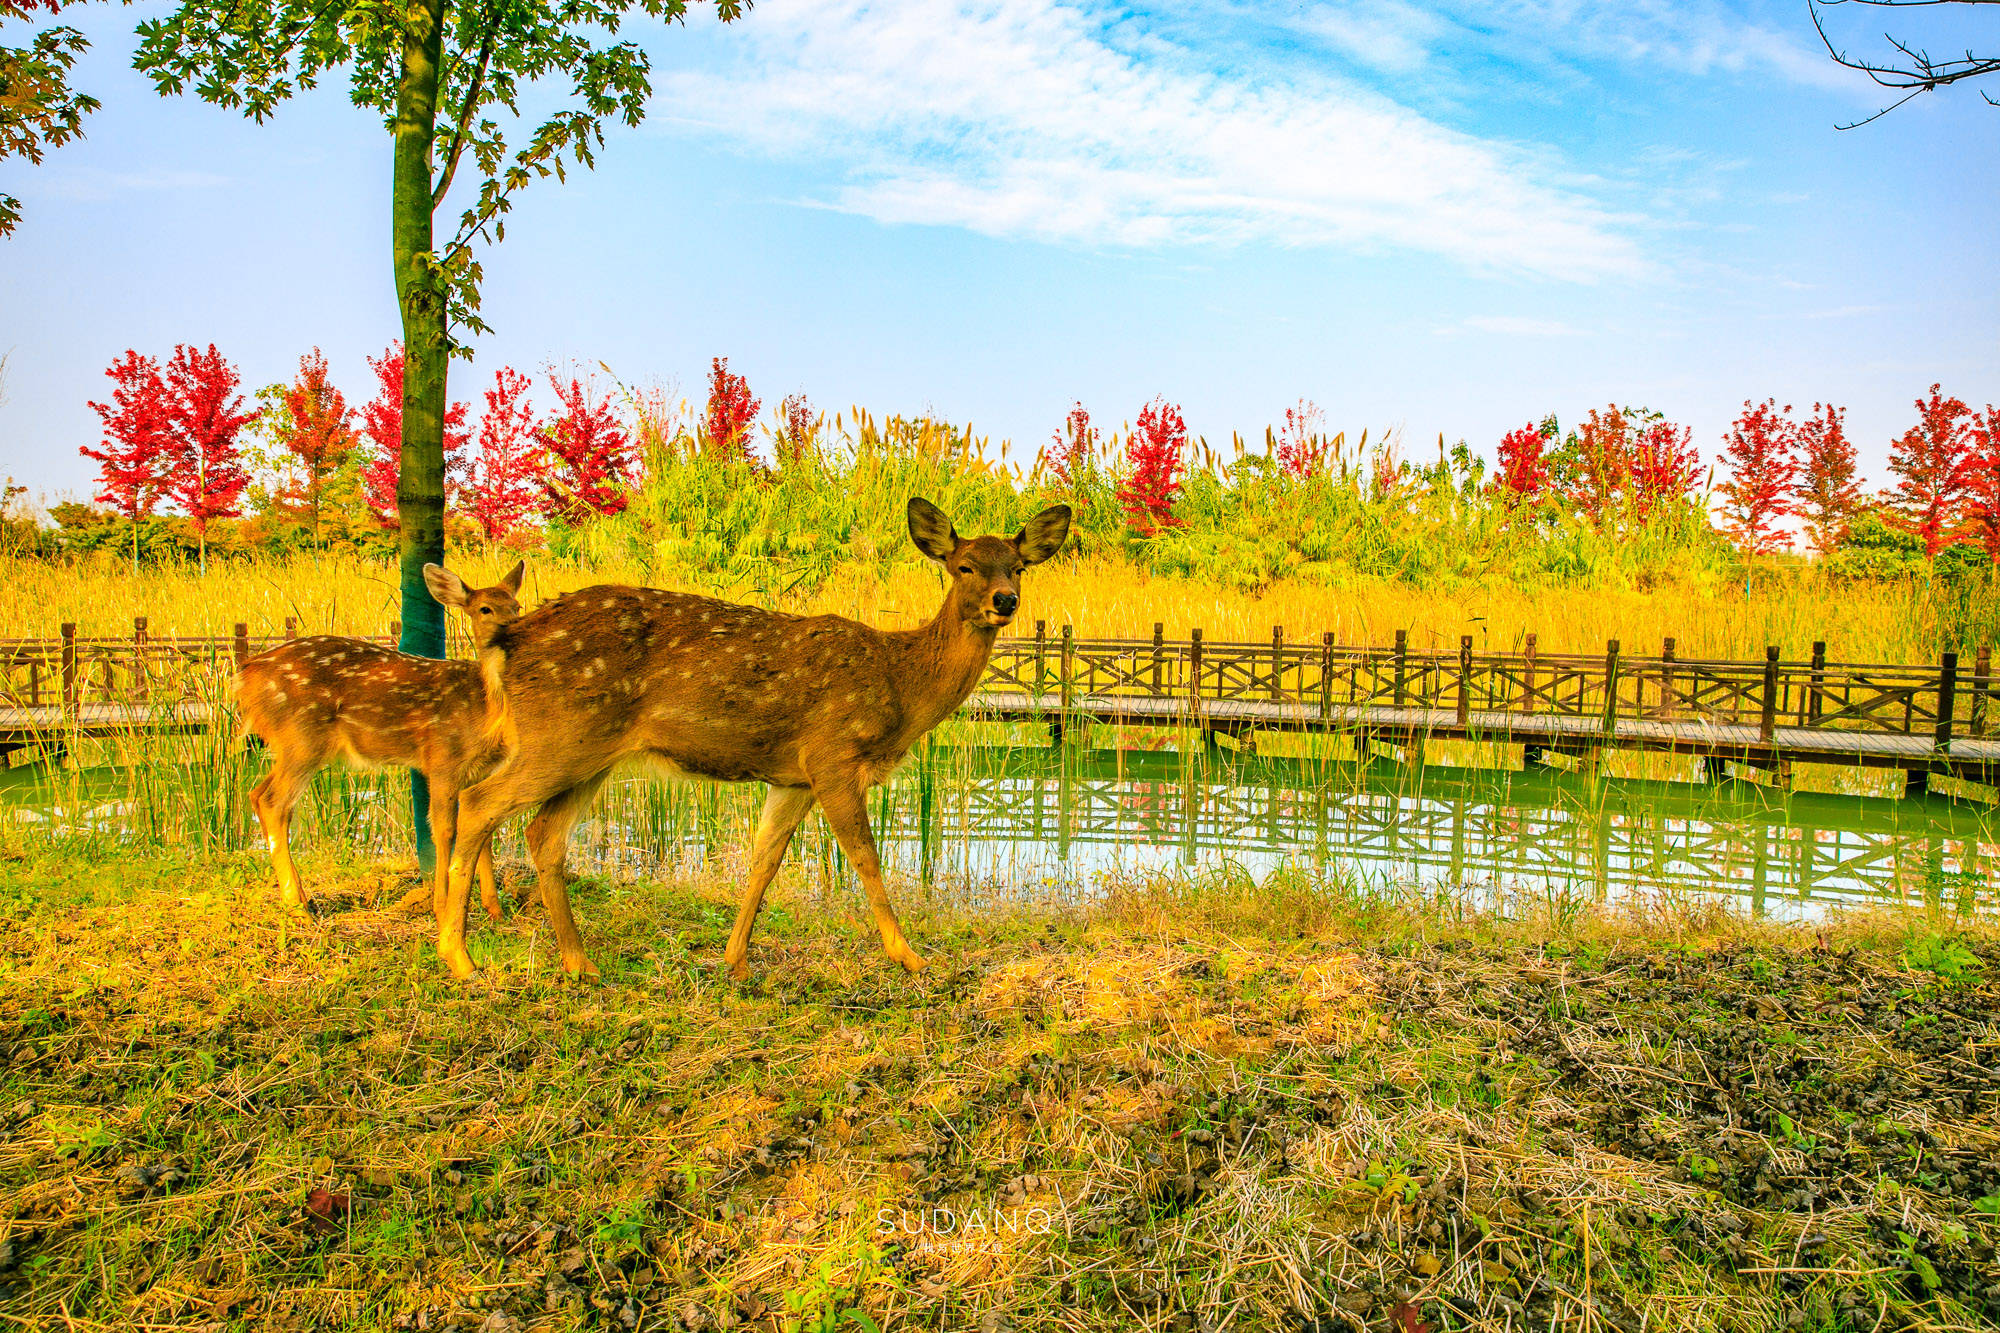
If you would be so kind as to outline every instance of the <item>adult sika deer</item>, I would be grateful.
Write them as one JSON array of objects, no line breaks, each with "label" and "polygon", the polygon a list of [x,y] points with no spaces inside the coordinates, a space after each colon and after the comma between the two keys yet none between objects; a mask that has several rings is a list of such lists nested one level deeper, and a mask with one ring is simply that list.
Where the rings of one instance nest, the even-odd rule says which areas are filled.
[{"label": "adult sika deer", "polygon": [[587,588],[555,599],[501,630],[494,643],[504,656],[499,722],[509,757],[461,798],[459,841],[452,855],[448,898],[439,914],[439,956],[461,978],[475,970],[463,940],[472,866],[501,820],[545,801],[531,834],[543,897],[566,970],[594,977],[569,909],[559,850],[575,820],[620,761],[647,756],[688,777],[769,783],[737,921],[724,956],[733,976],[744,977],[749,940],[762,898],[798,825],[816,802],[862,881],[888,956],[914,972],[925,965],[905,939],[886,893],[864,802],[866,788],[884,781],[915,743],[962,703],[984,673],[998,631],[1017,614],[1023,568],[1054,556],[1068,533],[1071,511],[1061,505],[1042,512],[1013,537],[962,538],[935,505],[913,497],[907,521],[914,545],[945,567],[950,585],[937,616],[915,630],[883,631],[837,616],[802,617],[673,592],[617,586]]},{"label": "adult sika deer", "polygon": [[[500,758],[488,730],[487,692],[480,663],[412,656],[360,638],[316,636],[288,641],[247,661],[237,674],[236,699],[246,728],[261,738],[272,753],[272,771],[252,789],[252,804],[269,840],[280,894],[288,905],[301,906],[308,900],[289,850],[289,827],[296,803],[311,775],[337,758],[359,767],[402,765],[422,771],[428,783],[431,824],[438,849],[439,871],[430,896],[434,908],[443,901],[460,791]],[[439,565],[425,567],[430,592],[441,604],[463,608],[470,621],[475,645],[488,650],[497,632],[520,615],[517,596],[525,568],[518,563],[495,587],[473,590]],[[484,909],[497,920],[499,909],[488,845],[482,842],[478,866]]]}]

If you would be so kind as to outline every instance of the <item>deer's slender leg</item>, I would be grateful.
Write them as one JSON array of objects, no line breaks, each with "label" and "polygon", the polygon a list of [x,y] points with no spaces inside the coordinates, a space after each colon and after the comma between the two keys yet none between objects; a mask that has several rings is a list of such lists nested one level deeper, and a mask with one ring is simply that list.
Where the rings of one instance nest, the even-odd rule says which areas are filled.
[{"label": "deer's slender leg", "polygon": [[[428,909],[435,916],[442,908],[449,891],[449,876],[457,808],[457,792],[442,792],[443,783],[432,785],[432,824],[437,854],[437,871],[434,886],[417,885],[395,903],[396,910],[413,911]],[[480,885],[482,905],[490,920],[499,921],[502,915],[489,843],[480,850],[475,871]],[[440,797],[448,795],[451,814],[448,818],[437,813]]]},{"label": "deer's slender leg", "polygon": [[814,794],[850,862],[860,876],[888,956],[913,973],[922,970],[926,962],[912,950],[904,936],[882,880],[879,861],[866,810],[864,792],[853,770],[842,767],[811,774]]},{"label": "deer's slender leg", "polygon": [[[438,954],[455,975],[463,979],[476,970],[464,945],[465,919],[473,874],[479,856],[488,849],[493,833],[504,819],[541,799],[546,803],[537,816],[543,850],[536,855],[543,893],[566,971],[593,979],[598,972],[585,956],[569,907],[562,876],[560,851],[576,818],[595,796],[607,777],[608,769],[550,793],[546,788],[559,778],[537,781],[534,775],[516,771],[495,774],[460,795],[458,837],[451,857],[448,896],[439,917]],[[557,851],[554,876],[548,874],[543,864],[551,850]]]},{"label": "deer's slender leg", "polygon": [[296,804],[306,784],[317,766],[294,763],[281,754],[272,771],[254,787],[251,796],[252,804],[270,845],[274,870],[282,901],[290,906],[303,906],[307,898],[289,849],[289,827]]},{"label": "deer's slender leg", "polygon": [[812,788],[773,787],[769,790],[754,841],[745,889],[736,923],[725,952],[725,962],[732,977],[741,981],[748,974],[747,949],[765,891],[777,872],[794,833],[816,800]]},{"label": "deer's slender leg", "polygon": [[[538,872],[533,895],[537,900],[543,900],[542,884],[545,877],[558,877],[566,888],[570,880],[566,862],[569,836],[582,807],[587,807],[604,785],[609,774],[600,774],[589,782],[589,791],[580,795],[581,806],[571,811],[565,802],[577,789],[560,794],[540,807],[527,826],[526,835],[531,861]],[[519,899],[524,903],[530,898],[530,891],[524,884]]]},{"label": "deer's slender leg", "polygon": [[501,919],[502,911],[493,864],[490,841],[481,849],[476,865],[476,873],[480,884],[482,904],[490,919],[497,922]]}]

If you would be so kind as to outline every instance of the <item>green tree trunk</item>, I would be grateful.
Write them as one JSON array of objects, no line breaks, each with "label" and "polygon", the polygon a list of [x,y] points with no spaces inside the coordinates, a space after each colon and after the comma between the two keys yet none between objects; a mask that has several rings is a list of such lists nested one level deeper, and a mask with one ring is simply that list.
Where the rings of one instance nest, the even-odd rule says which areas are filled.
[{"label": "green tree trunk", "polygon": [[[394,132],[393,253],[405,348],[401,452],[397,499],[400,528],[401,647],[404,652],[435,658],[445,655],[444,608],[430,596],[421,573],[426,563],[443,563],[444,470],[443,435],[448,359],[445,299],[433,269],[432,157],[445,0],[419,0],[402,10],[410,25],[404,36]],[[421,774],[412,772],[413,819],[418,860],[425,875],[434,872],[435,855],[429,822],[427,785]]]}]

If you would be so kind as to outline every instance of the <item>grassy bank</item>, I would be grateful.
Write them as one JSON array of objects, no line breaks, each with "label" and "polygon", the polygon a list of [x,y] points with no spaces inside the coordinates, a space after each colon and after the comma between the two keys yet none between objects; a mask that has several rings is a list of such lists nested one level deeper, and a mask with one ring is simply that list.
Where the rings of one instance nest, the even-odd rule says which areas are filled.
[{"label": "grassy bank", "polygon": [[579,884],[579,910],[605,985],[563,984],[538,913],[474,932],[485,973],[465,988],[441,981],[422,924],[371,909],[406,886],[395,871],[355,863],[317,882],[328,910],[312,919],[279,912],[260,857],[90,859],[16,849],[1,858],[0,1320],[30,1328],[696,1329],[701,1328],[1952,1329],[2000,1320],[2000,1089],[1993,936],[1961,922],[1867,919],[1791,934],[1664,904],[1640,918],[1468,919],[1441,903],[1368,901],[1321,882],[1135,884],[1090,909],[997,912],[904,900],[932,970],[912,981],[885,966],[855,904],[788,870],[764,922],[750,983],[725,985],[716,968],[731,911],[728,879]]},{"label": "grassy bank", "polygon": [[[1674,636],[1682,658],[1760,659],[1767,643],[1801,659],[1822,639],[1834,661],[1933,661],[1943,646],[1991,642],[1999,603],[1983,585],[1834,581],[1804,571],[1734,583],[1689,579],[1638,585],[1619,580],[1555,587],[1504,580],[1426,588],[1391,579],[1356,576],[1336,584],[1286,577],[1249,590],[1196,578],[1157,574],[1117,555],[1065,556],[1028,574],[1020,633],[1032,634],[1034,619],[1073,624],[1081,635],[1146,637],[1158,622],[1175,638],[1201,627],[1210,641],[1267,641],[1275,624],[1297,642],[1330,630],[1342,644],[1387,644],[1402,629],[1418,647],[1454,647],[1468,633],[1480,651],[1516,650],[1530,632],[1543,652],[1600,652],[1615,637],[1629,654],[1656,654],[1662,637]],[[278,634],[291,616],[304,632],[385,633],[399,614],[393,566],[341,555],[257,558],[215,565],[204,577],[190,565],[131,565],[103,554],[59,563],[0,556],[0,626],[8,636],[54,637],[65,620],[85,634],[130,634],[134,615],[147,615],[150,634],[226,635],[241,620],[256,634]],[[531,553],[524,599],[529,605],[568,589],[605,581],[695,590],[798,612],[843,614],[888,628],[910,627],[932,616],[943,594],[940,573],[904,547],[843,560],[825,579],[795,588],[619,558],[580,562]],[[476,583],[496,577],[517,559],[511,552],[456,557],[463,574]]]}]

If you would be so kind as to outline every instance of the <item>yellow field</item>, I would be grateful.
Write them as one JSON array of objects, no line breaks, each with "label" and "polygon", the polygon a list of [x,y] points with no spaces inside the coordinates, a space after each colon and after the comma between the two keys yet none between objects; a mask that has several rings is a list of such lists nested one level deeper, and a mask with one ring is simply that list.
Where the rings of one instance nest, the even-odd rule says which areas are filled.
[{"label": "yellow field", "polygon": [[[1514,648],[1531,632],[1543,651],[1595,652],[1616,637],[1627,655],[1656,653],[1662,636],[1674,636],[1681,657],[1758,658],[1771,642],[1802,658],[1813,640],[1825,639],[1835,661],[1920,661],[1936,657],[1940,607],[1929,593],[1906,585],[1832,583],[1805,576],[1723,593],[1676,584],[1649,590],[1485,587],[1439,592],[1378,580],[1338,588],[1290,580],[1248,593],[1183,579],[1153,577],[1121,560],[1062,560],[1028,575],[1020,633],[1031,633],[1037,617],[1054,629],[1068,621],[1084,636],[1146,636],[1157,621],[1175,638],[1199,626],[1211,641],[1267,640],[1276,624],[1294,641],[1314,639],[1329,629],[1342,644],[1386,643],[1406,628],[1415,647],[1454,646],[1467,633],[1481,650]],[[62,621],[75,621],[85,634],[121,634],[143,613],[153,634],[226,634],[237,620],[248,622],[253,633],[277,632],[290,615],[304,632],[383,633],[397,616],[395,572],[391,564],[333,557],[243,561],[217,565],[204,578],[189,568],[140,568],[105,557],[77,563],[0,559],[0,636],[55,636]],[[934,568],[911,564],[883,576],[861,569],[841,573],[810,595],[782,600],[784,610],[843,613],[888,628],[914,625],[933,613],[943,581]],[[639,570],[612,563],[584,568],[530,557],[525,603],[593,583],[643,581]],[[476,583],[498,575],[514,557],[498,554],[459,560],[461,572]],[[671,585],[750,600],[750,591],[691,582]]]}]

